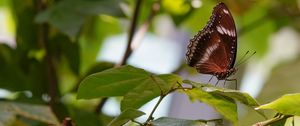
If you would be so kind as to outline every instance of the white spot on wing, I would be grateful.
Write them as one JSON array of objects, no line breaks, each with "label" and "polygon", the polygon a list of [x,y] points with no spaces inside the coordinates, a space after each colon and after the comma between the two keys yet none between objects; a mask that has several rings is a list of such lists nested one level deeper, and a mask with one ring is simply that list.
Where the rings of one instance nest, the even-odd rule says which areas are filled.
[{"label": "white spot on wing", "polygon": [[224,9],[223,8],[223,12],[227,14],[229,14],[228,10]]},{"label": "white spot on wing", "polygon": [[230,30],[225,29],[222,25],[221,28],[222,29],[224,33],[228,35],[229,31]]},{"label": "white spot on wing", "polygon": [[217,26],[217,31],[222,34],[224,34],[223,29],[222,31],[221,27]]},{"label": "white spot on wing", "polygon": [[217,30],[220,34],[224,34],[234,37],[235,35],[235,31],[233,30],[226,29],[225,27],[221,26],[216,26]]},{"label": "white spot on wing", "polygon": [[213,51],[214,51],[218,48],[219,44],[215,44],[211,46],[206,49],[204,54],[202,58],[201,58],[199,62],[202,63],[206,63],[204,62],[208,61],[209,58]]}]

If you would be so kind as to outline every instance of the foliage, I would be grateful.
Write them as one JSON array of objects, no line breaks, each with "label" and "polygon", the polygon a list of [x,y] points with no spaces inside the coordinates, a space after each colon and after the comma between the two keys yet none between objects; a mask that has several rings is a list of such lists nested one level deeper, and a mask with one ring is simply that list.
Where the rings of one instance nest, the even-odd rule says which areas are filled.
[{"label": "foliage", "polygon": [[[15,43],[11,44],[1,39],[4,43],[0,45],[0,89],[9,93],[0,97],[0,125],[20,126],[61,125],[67,117],[71,118],[74,124],[81,126],[108,125],[115,126],[126,124],[149,125],[160,126],[169,125],[202,126],[211,124],[224,125],[224,119],[201,120],[203,119],[193,120],[164,117],[158,118],[152,116],[164,98],[174,92],[181,93],[189,97],[191,101],[205,103],[211,106],[227,120],[236,125],[242,125],[239,116],[240,112],[238,108],[242,104],[263,117],[270,117],[263,110],[268,109],[279,114],[262,122],[252,121],[251,124],[278,125],[296,123],[295,118],[300,115],[299,102],[300,93],[286,94],[270,103],[271,99],[262,102],[267,104],[260,105],[257,100],[245,92],[213,86],[188,80],[180,76],[179,71],[185,71],[186,67],[184,61],[174,73],[162,74],[152,73],[145,69],[130,65],[126,65],[129,58],[136,48],[129,44],[127,49],[131,50],[128,57],[123,56],[124,63],[115,63],[99,60],[98,56],[101,51],[104,41],[109,37],[128,32],[136,38],[143,38],[147,30],[151,34],[159,34],[158,31],[164,31],[157,22],[167,17],[177,30],[191,31],[190,36],[204,26],[210,15],[211,9],[217,2],[208,0],[201,0],[202,7],[198,8],[194,5],[196,0],[61,0],[0,0],[0,10],[9,17],[4,21],[9,30],[14,36]],[[298,30],[300,29],[298,18],[299,12],[296,1],[257,1],[253,4],[249,4],[245,2],[238,1],[232,2],[226,1],[233,13],[239,33],[239,52],[243,50],[256,50],[261,58],[268,52],[268,39],[277,30],[285,26],[291,26]],[[120,101],[120,115],[116,117],[104,114],[101,110],[107,99],[116,96]],[[156,97],[160,98],[149,115],[138,109]],[[148,118],[143,121],[137,121],[137,118],[143,116]],[[172,38],[178,34],[172,32]],[[126,26],[130,24],[137,28]],[[164,34],[156,36],[169,36]]]}]

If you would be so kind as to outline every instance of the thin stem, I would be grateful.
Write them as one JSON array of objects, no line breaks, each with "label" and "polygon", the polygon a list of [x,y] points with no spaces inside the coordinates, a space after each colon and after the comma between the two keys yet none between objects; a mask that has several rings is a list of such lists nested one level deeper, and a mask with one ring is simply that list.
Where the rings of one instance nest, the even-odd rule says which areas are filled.
[{"label": "thin stem", "polygon": [[286,119],[290,117],[292,117],[292,115],[279,115],[281,116],[277,116],[268,120],[267,120],[260,122],[257,123],[251,126],[267,126],[275,123],[282,120]]},{"label": "thin stem", "polygon": [[135,8],[133,17],[131,23],[129,31],[128,39],[127,44],[126,50],[122,60],[121,61],[118,65],[120,66],[126,64],[127,61],[129,57],[133,51],[132,47],[131,49],[133,37],[135,32],[135,30],[137,26],[137,21],[141,6],[142,0],[137,0],[137,2]]},{"label": "thin stem", "polygon": [[[142,2],[142,0],[137,0],[136,6],[135,7],[134,14],[132,19],[130,28],[128,38],[127,47],[124,55],[120,63],[116,64],[115,68],[116,67],[121,66],[125,64],[137,45],[139,45],[139,44],[141,40],[144,36],[150,25],[155,15],[156,15],[160,8],[160,2],[157,2],[152,5],[151,12],[147,20],[143,23],[141,27],[137,32],[134,38],[134,35],[137,24],[137,20],[141,6]],[[96,108],[96,113],[99,113],[105,103],[105,101],[101,103],[99,103],[99,104]],[[101,104],[103,105],[100,105]]]},{"label": "thin stem", "polygon": [[[45,59],[44,59],[47,65],[46,70],[47,78],[49,82],[48,83],[48,94],[49,94],[51,98],[49,102],[50,107],[53,108],[56,102],[56,100],[58,96],[57,94],[59,93],[58,90],[58,81],[56,73],[56,68],[55,70],[54,62],[52,58],[52,56],[48,48],[48,35],[49,27],[48,25],[44,23],[45,24],[39,24],[38,27],[38,43],[40,47],[46,51]],[[37,3],[37,9],[38,11],[42,11],[46,9],[47,5],[47,3],[46,2],[42,0],[38,0]]]},{"label": "thin stem", "polygon": [[101,111],[108,99],[109,98],[106,97],[102,98],[98,105],[97,105],[95,110],[96,114],[101,112]]},{"label": "thin stem", "polygon": [[66,117],[63,121],[62,126],[75,126],[75,124],[70,117]]},{"label": "thin stem", "polygon": [[[151,112],[148,118],[144,124],[144,126],[148,126],[146,125],[149,124],[150,121],[153,120],[153,115],[156,110],[161,102],[165,96],[166,96],[170,93],[176,90],[180,89],[185,90],[189,90],[193,89],[193,87],[189,88],[182,87],[177,81],[177,85],[178,83],[180,87],[174,88],[170,90],[165,94],[161,93],[161,94],[158,101]],[[161,88],[160,90],[162,91]]]},{"label": "thin stem", "polygon": [[163,99],[166,95],[161,95],[159,98],[159,99],[155,106],[151,112],[149,116],[144,125],[147,125],[152,119],[153,121],[153,115],[159,105]]}]

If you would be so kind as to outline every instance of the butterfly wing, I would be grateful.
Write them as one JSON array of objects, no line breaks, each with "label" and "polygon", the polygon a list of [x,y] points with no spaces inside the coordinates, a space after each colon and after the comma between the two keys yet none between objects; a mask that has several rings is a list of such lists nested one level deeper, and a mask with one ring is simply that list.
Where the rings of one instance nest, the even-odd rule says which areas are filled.
[{"label": "butterfly wing", "polygon": [[220,3],[215,7],[209,22],[202,31],[201,31],[191,39],[188,48],[187,55],[186,53],[188,65],[196,68],[199,72],[207,74],[212,74],[221,72],[225,72],[233,67],[236,57],[237,39],[236,34],[236,30],[234,22],[230,12],[224,3]]}]

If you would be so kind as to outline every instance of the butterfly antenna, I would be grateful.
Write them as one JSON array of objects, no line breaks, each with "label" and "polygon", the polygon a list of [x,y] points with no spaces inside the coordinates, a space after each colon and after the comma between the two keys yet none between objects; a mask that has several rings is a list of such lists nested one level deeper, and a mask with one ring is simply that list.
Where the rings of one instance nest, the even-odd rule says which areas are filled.
[{"label": "butterfly antenna", "polygon": [[[244,59],[244,58],[243,59],[245,60],[242,61],[241,59],[240,62],[235,66],[237,67],[242,64],[244,63],[254,55],[256,54],[256,51],[254,52],[248,57]],[[247,51],[247,52],[243,57],[245,57],[245,55],[250,51]]]},{"label": "butterfly antenna", "polygon": [[242,62],[244,58],[248,55],[249,51],[247,51],[243,56],[243,57],[238,60],[237,63],[238,64],[240,64],[241,60]]}]

